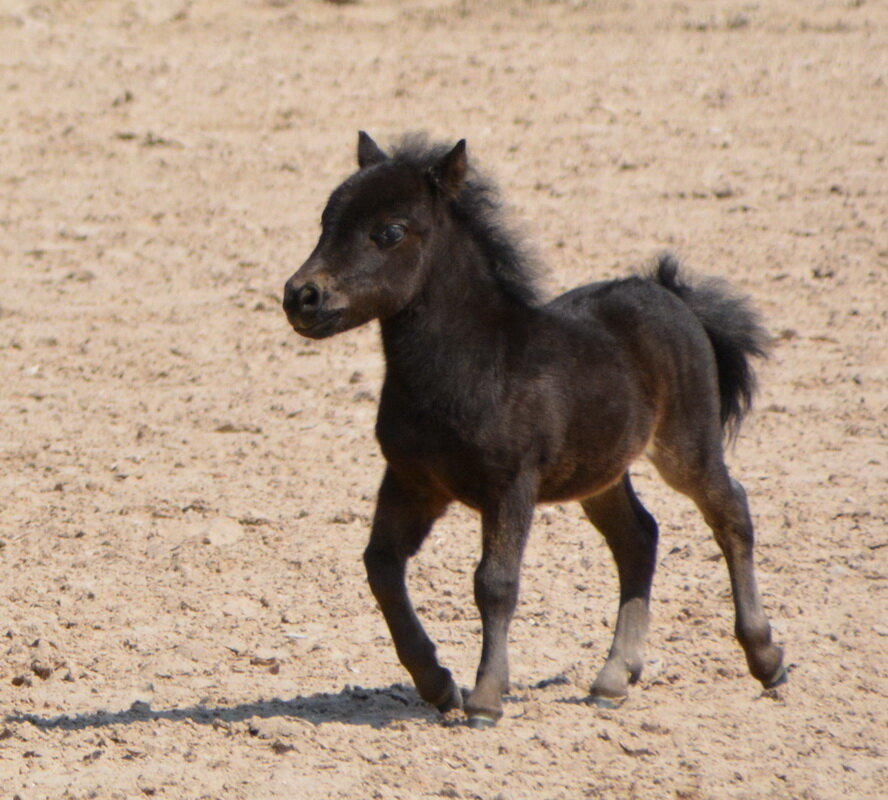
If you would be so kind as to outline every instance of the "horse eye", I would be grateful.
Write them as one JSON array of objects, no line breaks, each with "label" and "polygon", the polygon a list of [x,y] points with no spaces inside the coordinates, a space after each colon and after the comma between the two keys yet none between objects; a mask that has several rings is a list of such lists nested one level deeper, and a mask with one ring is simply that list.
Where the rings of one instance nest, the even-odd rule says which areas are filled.
[{"label": "horse eye", "polygon": [[401,242],[405,235],[405,229],[403,225],[397,224],[390,224],[381,229],[380,231],[371,235],[371,239],[382,249],[391,248]]}]

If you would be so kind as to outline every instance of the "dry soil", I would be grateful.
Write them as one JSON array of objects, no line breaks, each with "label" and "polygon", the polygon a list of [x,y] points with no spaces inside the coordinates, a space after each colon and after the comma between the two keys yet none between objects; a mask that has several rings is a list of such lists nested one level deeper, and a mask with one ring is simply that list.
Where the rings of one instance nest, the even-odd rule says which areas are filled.
[{"label": "dry soil", "polygon": [[[4,798],[479,798],[486,800],[637,798],[872,800],[888,796],[886,413],[888,402],[888,4],[874,0],[512,2],[256,0],[5,0],[0,8],[0,792]],[[639,492],[661,523],[662,538],[645,675],[622,709],[604,712],[581,703],[607,649],[618,598],[610,556],[575,504],[540,509],[527,555],[521,603],[512,631],[513,690],[500,726],[484,733],[443,725],[409,685],[364,580],[361,556],[382,465],[372,434],[383,365],[374,324],[320,343],[298,339],[278,307],[283,282],[311,250],[326,195],[352,170],[358,128],[385,142],[410,129],[451,141],[466,136],[472,158],[498,180],[514,221],[541,256],[549,294],[592,280],[624,275],[663,248],[674,249],[698,273],[726,276],[755,300],[778,343],[760,373],[759,401],[731,455],[732,470],[748,489],[757,525],[759,584],[792,672],[788,684],[767,697],[749,676],[736,642],[725,565],[698,513],[641,462],[635,472]],[[479,653],[479,623],[470,592],[479,539],[477,518],[457,509],[440,523],[410,572],[415,600],[447,664],[468,685]]]}]

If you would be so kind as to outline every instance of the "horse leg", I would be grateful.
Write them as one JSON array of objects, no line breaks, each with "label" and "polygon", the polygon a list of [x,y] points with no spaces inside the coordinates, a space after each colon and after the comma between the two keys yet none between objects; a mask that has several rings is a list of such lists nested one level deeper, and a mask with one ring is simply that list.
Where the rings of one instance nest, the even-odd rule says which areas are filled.
[{"label": "horse leg", "polygon": [[447,501],[439,498],[425,497],[407,488],[389,468],[381,485],[369,542],[364,553],[364,561],[370,586],[387,623],[400,661],[411,675],[421,697],[438,708],[443,713],[462,706],[461,693],[448,670],[438,663],[435,646],[426,633],[414,610],[408,594],[405,578],[407,560],[418,551],[433,523],[446,508]]},{"label": "horse leg", "polygon": [[587,516],[603,535],[616,562],[620,588],[619,610],[613,639],[607,659],[591,687],[589,700],[599,706],[613,708],[626,699],[628,683],[634,683],[639,679],[643,665],[643,649],[649,621],[649,603],[653,576],[655,568],[658,528],[656,522],[635,495],[627,472],[621,481],[598,495],[582,500],[582,506]]},{"label": "horse leg", "polygon": [[772,643],[770,624],[763,608],[754,573],[754,531],[748,507],[745,491],[740,483],[730,477],[721,455],[720,438],[716,447],[690,458],[678,458],[679,449],[658,448],[652,456],[652,461],[668,484],[691,498],[698,507],[725,557],[729,573],[735,610],[735,634],[744,651],[751,674],[768,689],[786,681],[782,649]]},{"label": "horse leg", "polygon": [[482,512],[482,557],[474,575],[474,591],[482,622],[482,649],[475,686],[466,703],[467,724],[473,728],[485,728],[496,724],[502,715],[502,696],[509,688],[509,672],[507,646],[508,630],[517,604],[521,562],[533,514],[534,503],[528,492],[512,491],[492,508]]}]

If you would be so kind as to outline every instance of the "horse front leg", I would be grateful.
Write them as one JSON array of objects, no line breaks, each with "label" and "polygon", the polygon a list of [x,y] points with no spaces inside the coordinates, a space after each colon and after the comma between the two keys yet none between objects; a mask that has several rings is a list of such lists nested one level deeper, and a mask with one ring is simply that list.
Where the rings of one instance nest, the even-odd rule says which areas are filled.
[{"label": "horse front leg", "polygon": [[414,610],[406,586],[406,565],[409,558],[417,552],[435,520],[442,514],[447,505],[446,499],[425,495],[407,486],[388,468],[381,486],[369,542],[364,553],[364,561],[371,590],[379,605],[388,626],[400,661],[411,675],[421,697],[444,713],[462,706],[461,693],[448,670],[437,661],[435,646],[426,633]]},{"label": "horse front leg", "polygon": [[507,646],[508,630],[517,604],[521,562],[533,514],[534,502],[529,492],[517,489],[512,491],[489,509],[482,511],[482,557],[474,576],[475,597],[482,621],[482,651],[474,689],[467,699],[466,708],[469,728],[484,728],[493,726],[502,716],[502,696],[509,688],[509,672]]}]

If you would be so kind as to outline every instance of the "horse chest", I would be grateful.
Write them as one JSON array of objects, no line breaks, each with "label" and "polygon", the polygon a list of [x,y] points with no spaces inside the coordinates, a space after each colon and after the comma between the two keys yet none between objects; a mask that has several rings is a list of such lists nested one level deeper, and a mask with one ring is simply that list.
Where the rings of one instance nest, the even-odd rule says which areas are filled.
[{"label": "horse chest", "polygon": [[473,506],[478,504],[495,471],[494,466],[509,458],[498,452],[496,438],[489,420],[453,412],[432,405],[419,406],[388,401],[384,390],[377,418],[376,433],[382,452],[389,464],[408,475],[414,480],[423,480],[456,499]]}]

